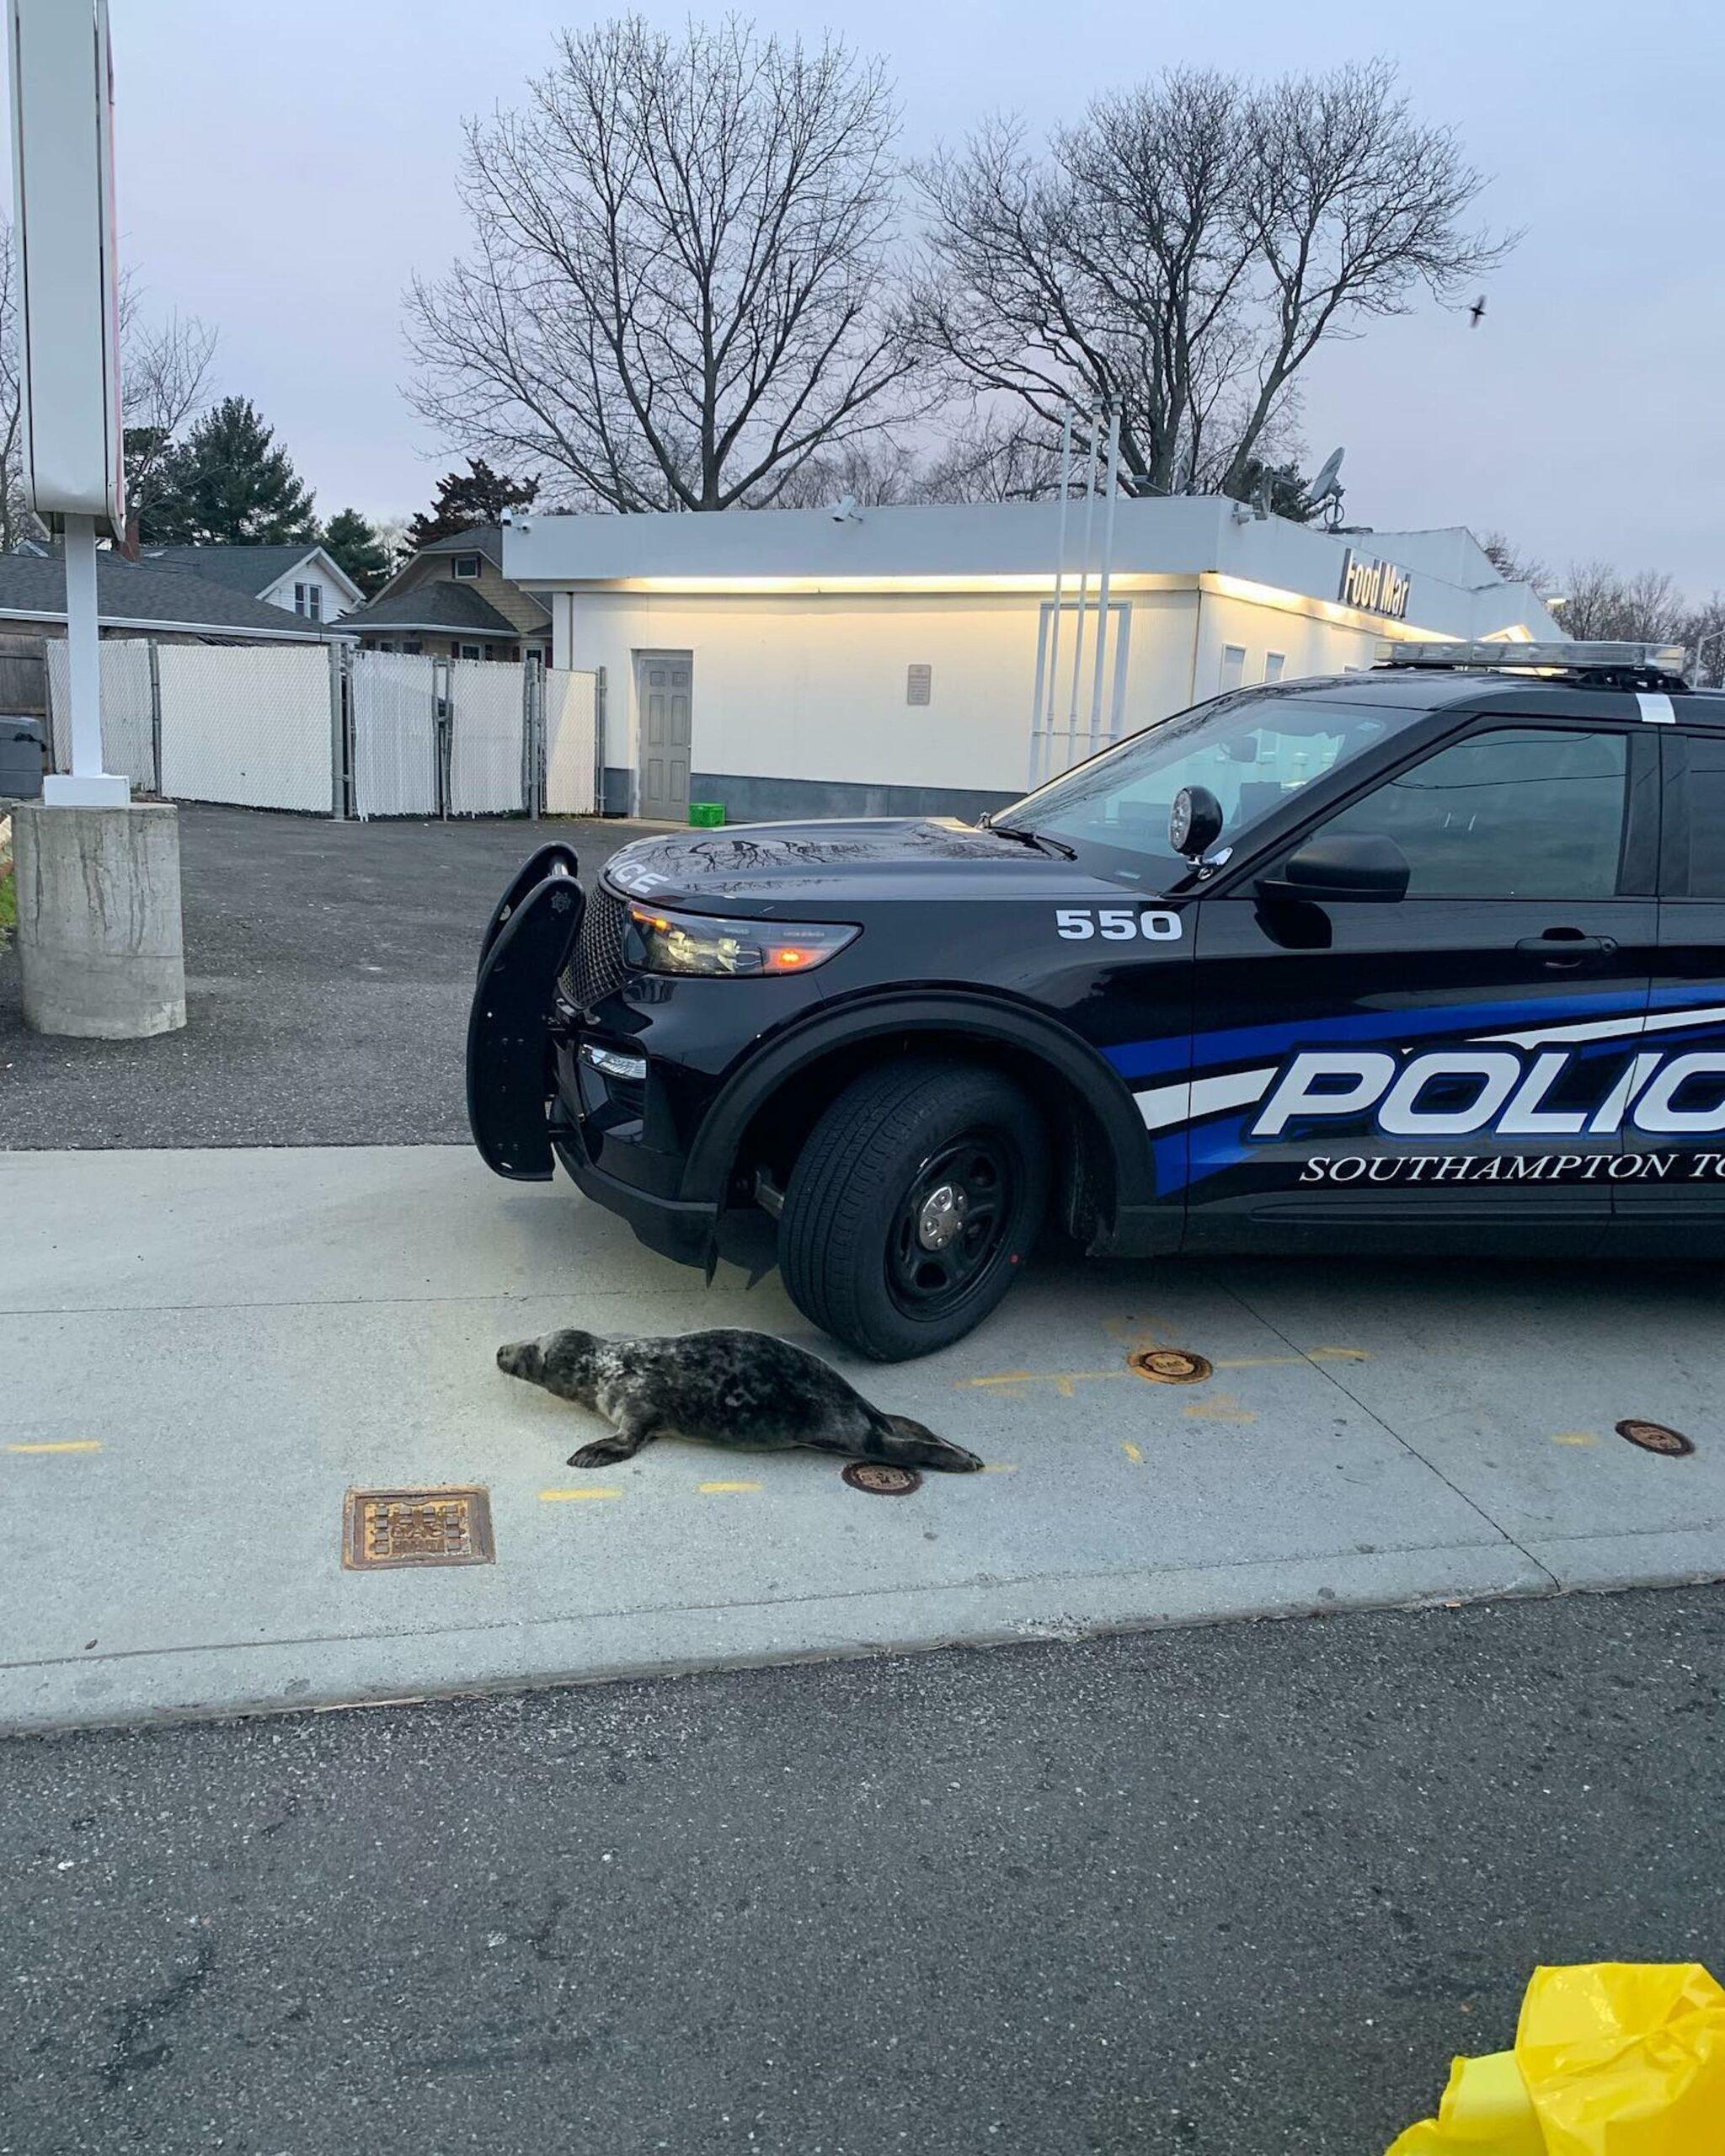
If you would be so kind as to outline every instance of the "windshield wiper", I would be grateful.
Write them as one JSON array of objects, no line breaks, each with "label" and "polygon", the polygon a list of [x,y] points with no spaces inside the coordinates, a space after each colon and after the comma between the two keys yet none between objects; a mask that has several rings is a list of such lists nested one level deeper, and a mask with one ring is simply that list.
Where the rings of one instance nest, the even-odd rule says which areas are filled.
[{"label": "windshield wiper", "polygon": [[1078,858],[1075,849],[1047,834],[1037,832],[1026,827],[997,824],[985,819],[983,825],[993,834],[1008,837],[1041,849],[1046,849],[1070,861]]}]

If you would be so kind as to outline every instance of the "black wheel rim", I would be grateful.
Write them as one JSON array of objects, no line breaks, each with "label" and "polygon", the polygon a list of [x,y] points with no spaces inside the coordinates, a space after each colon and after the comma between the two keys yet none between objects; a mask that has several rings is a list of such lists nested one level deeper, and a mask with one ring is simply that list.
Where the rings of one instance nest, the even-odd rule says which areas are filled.
[{"label": "black wheel rim", "polygon": [[893,1300],[909,1315],[927,1319],[939,1317],[974,1292],[999,1260],[1008,1236],[1020,1179],[1016,1154],[1001,1133],[980,1130],[955,1139],[924,1161],[914,1175],[894,1216],[887,1251],[887,1282]]}]

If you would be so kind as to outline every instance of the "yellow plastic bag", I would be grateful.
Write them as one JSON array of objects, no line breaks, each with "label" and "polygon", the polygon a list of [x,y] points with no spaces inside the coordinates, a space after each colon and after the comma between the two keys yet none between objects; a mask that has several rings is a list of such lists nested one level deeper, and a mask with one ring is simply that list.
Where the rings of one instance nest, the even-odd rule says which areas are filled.
[{"label": "yellow plastic bag", "polygon": [[1725,2156],[1725,1991],[1700,1964],[1601,1964],[1538,1968],[1526,1987],[1514,2052],[1455,2060],[1437,2117],[1413,2126],[1396,2141],[1387,2156]]}]

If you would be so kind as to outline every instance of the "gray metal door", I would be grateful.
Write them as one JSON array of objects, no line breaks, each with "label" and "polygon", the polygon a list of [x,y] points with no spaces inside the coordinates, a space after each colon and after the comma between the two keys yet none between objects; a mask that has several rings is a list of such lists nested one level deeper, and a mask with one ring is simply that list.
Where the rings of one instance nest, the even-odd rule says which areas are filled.
[{"label": "gray metal door", "polygon": [[644,819],[686,823],[689,806],[692,654],[641,652],[635,654],[638,705],[640,718],[638,815]]}]

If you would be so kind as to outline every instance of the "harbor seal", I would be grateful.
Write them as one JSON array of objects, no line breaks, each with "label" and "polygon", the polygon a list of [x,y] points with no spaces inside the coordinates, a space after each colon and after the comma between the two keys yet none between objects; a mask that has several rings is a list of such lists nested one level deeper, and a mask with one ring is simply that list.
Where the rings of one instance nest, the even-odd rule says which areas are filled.
[{"label": "harbor seal", "polygon": [[656,1437],[674,1436],[740,1449],[814,1449],[860,1460],[953,1472],[977,1471],[985,1463],[910,1418],[886,1414],[869,1403],[836,1370],[811,1353],[770,1335],[740,1329],[717,1328],[670,1337],[610,1338],[575,1329],[558,1330],[536,1340],[505,1344],[496,1352],[499,1369],[605,1417],[615,1426],[612,1433],[582,1447],[569,1458],[569,1465],[590,1469],[628,1460]]}]

